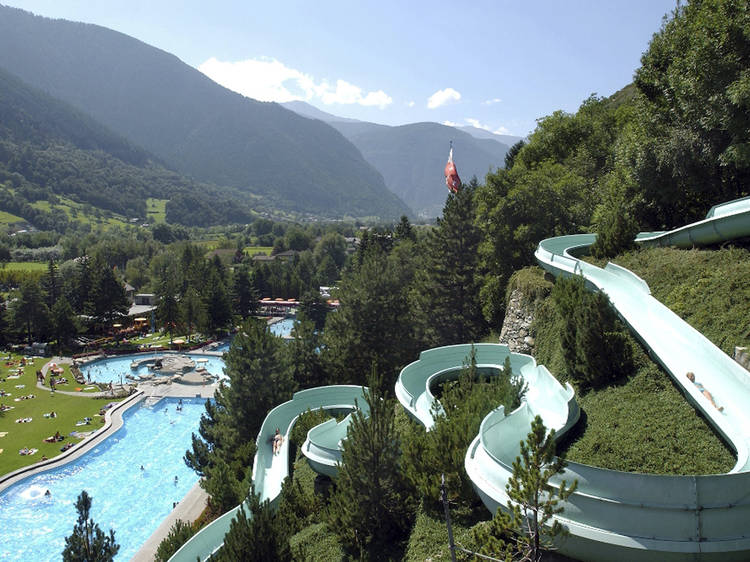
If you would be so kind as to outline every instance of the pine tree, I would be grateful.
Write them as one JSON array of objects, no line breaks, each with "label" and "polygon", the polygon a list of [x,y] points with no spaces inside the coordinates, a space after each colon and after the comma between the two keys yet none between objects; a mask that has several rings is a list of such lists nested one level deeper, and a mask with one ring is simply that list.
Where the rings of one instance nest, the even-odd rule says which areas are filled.
[{"label": "pine tree", "polygon": [[78,513],[78,519],[71,536],[65,538],[66,546],[62,553],[63,561],[68,562],[111,562],[121,547],[115,542],[114,531],[110,529],[108,537],[89,516],[92,500],[84,489],[79,496],[76,502],[76,509]]},{"label": "pine tree", "polygon": [[443,210],[443,219],[438,219],[436,227],[432,229],[424,243],[424,265],[417,273],[413,295],[416,324],[421,333],[421,338],[425,346],[438,346],[476,341],[486,329],[479,299],[480,278],[478,252],[481,231],[474,224],[475,210],[473,197],[476,185],[476,179],[466,185],[456,194],[450,194]]},{"label": "pine tree", "polygon": [[407,534],[410,526],[411,509],[400,465],[400,446],[394,423],[394,400],[382,386],[382,378],[375,375],[374,368],[369,379],[370,388],[365,391],[365,400],[369,410],[369,416],[360,409],[354,412],[342,449],[342,460],[336,481],[336,489],[332,496],[328,513],[328,527],[338,535],[343,546],[348,553],[361,559],[376,559],[384,557],[384,552],[390,549]]},{"label": "pine tree", "polygon": [[548,432],[540,416],[536,416],[531,425],[531,430],[526,439],[520,443],[520,456],[514,461],[512,475],[506,485],[509,500],[506,512],[500,507],[490,523],[474,531],[475,542],[480,546],[480,553],[495,556],[512,557],[533,562],[540,562],[544,550],[554,549],[556,541],[567,536],[567,531],[556,519],[549,524],[553,516],[564,512],[560,502],[565,501],[577,488],[576,480],[569,487],[564,479],[558,487],[550,483],[551,478],[562,472],[566,465],[564,455],[555,456],[555,430]]},{"label": "pine tree", "polygon": [[224,538],[224,544],[218,557],[219,561],[235,562],[240,560],[248,562],[284,561],[289,559],[288,544],[287,538],[273,509],[268,500],[261,502],[252,487],[248,496],[249,513],[245,513],[245,505],[241,507],[231,522],[229,531]]},{"label": "pine tree", "polygon": [[163,325],[165,329],[169,334],[171,345],[173,340],[173,335],[180,321],[180,309],[175,292],[174,282],[168,281],[164,281],[161,286],[158,292],[159,299],[156,314],[157,318]]}]

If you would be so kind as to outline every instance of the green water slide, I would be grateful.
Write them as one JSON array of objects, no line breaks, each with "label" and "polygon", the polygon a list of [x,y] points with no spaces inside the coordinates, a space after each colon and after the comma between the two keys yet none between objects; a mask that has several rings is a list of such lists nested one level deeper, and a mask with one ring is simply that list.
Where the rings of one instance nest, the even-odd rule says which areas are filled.
[{"label": "green water slide", "polygon": [[[605,292],[623,320],[736,452],[737,461],[730,474],[676,477],[617,472],[570,462],[562,478],[579,481],[578,489],[568,500],[560,520],[571,534],[560,546],[563,553],[582,560],[750,560],[750,375],[703,336],[652,297],[647,284],[631,272],[612,263],[601,269],[576,259],[595,241],[595,235],[571,235],[541,241],[535,255],[541,266],[556,275],[581,275],[591,288]],[[510,353],[506,345],[475,344],[477,365],[485,374],[500,373],[508,356],[513,374],[523,377],[528,389],[521,406],[507,415],[501,406],[486,417],[465,456],[465,468],[483,502],[493,512],[508,501],[505,489],[514,461],[536,415],[540,415],[548,428],[555,428],[559,437],[576,424],[579,414],[572,387],[561,384],[529,355]],[[255,485],[262,498],[276,501],[288,472],[287,438],[278,456],[273,456],[268,440],[278,426],[287,437],[296,418],[305,410],[319,408],[342,411],[365,406],[361,387],[334,386],[312,389],[295,394],[294,399],[271,410],[261,427],[253,472]],[[440,407],[431,391],[438,382],[456,377],[469,359],[470,343],[422,351],[418,360],[403,368],[394,392],[406,411],[429,430]],[[746,198],[714,207],[706,219],[669,232],[640,234],[636,240],[643,245],[675,245],[683,247],[717,242],[750,235],[750,199]],[[330,420],[310,430],[301,450],[315,470],[335,477],[350,416],[340,422]],[[173,556],[172,560],[204,560],[219,548],[239,506],[200,531]],[[684,375],[691,370],[724,409],[719,412]]]},{"label": "green water slide", "polygon": [[[261,501],[268,500],[274,505],[278,500],[283,481],[289,474],[289,434],[297,418],[307,410],[325,409],[334,413],[351,411],[357,405],[364,406],[363,388],[359,386],[339,385],[314,388],[295,393],[293,399],[273,408],[266,417],[256,440],[257,449],[253,466],[253,480],[256,492],[260,494]],[[202,529],[180,548],[169,560],[176,561],[194,562],[198,559],[206,560],[223,545],[224,538],[240,506],[237,506]],[[270,442],[277,427],[284,436],[280,452],[274,456]],[[245,511],[250,515],[246,506]]]},{"label": "green water slide", "polygon": [[[750,560],[750,374],[702,335],[651,296],[648,285],[636,275],[611,263],[602,269],[576,259],[595,241],[594,235],[573,235],[544,240],[539,245],[535,255],[542,267],[556,275],[581,275],[590,287],[605,293],[622,319],[694,404],[736,452],[737,462],[728,475],[664,476],[617,472],[570,462],[562,478],[579,481],[578,489],[566,502],[560,520],[572,534],[561,545],[561,552],[582,560]],[[465,458],[465,467],[483,501],[491,511],[507,503],[505,485],[512,469],[511,464],[518,452],[518,443],[528,430],[533,407],[527,404],[507,416],[495,411],[485,419]],[[646,245],[672,244],[687,247],[750,235],[750,201],[743,199],[714,207],[706,219],[666,233],[641,234],[637,240]],[[712,404],[686,375],[691,370],[697,381],[709,389],[721,411]]]}]

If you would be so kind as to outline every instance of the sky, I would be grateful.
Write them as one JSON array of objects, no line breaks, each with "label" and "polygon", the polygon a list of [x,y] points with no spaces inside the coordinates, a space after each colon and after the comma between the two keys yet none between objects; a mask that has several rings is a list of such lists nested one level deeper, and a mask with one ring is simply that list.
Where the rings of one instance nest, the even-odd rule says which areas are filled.
[{"label": "sky", "polygon": [[496,133],[525,136],[535,129],[536,120],[558,110],[574,112],[590,94],[608,96],[630,83],[653,34],[659,30],[664,15],[674,10],[676,0],[475,0],[460,2],[410,0],[348,1],[165,0],[0,0],[3,4],[18,7],[43,16],[97,24],[114,29],[169,52],[221,84],[254,99],[283,102],[300,99],[334,115],[393,125],[425,121],[476,126]]}]

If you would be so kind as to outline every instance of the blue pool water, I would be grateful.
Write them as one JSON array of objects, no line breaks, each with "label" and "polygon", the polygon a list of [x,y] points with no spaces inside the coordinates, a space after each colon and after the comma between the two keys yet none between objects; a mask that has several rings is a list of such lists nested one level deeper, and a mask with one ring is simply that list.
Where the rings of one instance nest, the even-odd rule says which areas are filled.
[{"label": "blue pool water", "polygon": [[[121,381],[127,383],[126,375],[144,375],[150,372],[145,363],[147,359],[159,357],[159,354],[134,354],[98,360],[81,365],[80,369],[84,376],[91,375],[91,380],[102,383],[112,382],[118,385]],[[209,373],[223,376],[224,363],[221,357],[196,354],[183,354],[189,356],[199,364],[203,364]],[[144,361],[138,369],[131,369],[131,363],[135,360]],[[158,375],[158,371],[153,373]]]},{"label": "blue pool water", "polygon": [[282,337],[290,337],[294,324],[295,320],[291,318],[287,318],[275,323],[270,326],[270,330],[274,335]]},{"label": "blue pool water", "polygon": [[[163,399],[152,408],[136,405],[124,413],[124,427],[79,459],[60,468],[31,477],[8,488],[0,494],[0,561],[37,561],[60,560],[65,537],[70,535],[77,518],[74,502],[84,488],[92,497],[91,518],[107,533],[112,527],[117,542],[121,547],[116,560],[130,560],[173,508],[173,502],[179,502],[199,478],[181,458],[191,444],[191,437],[204,410],[204,399],[184,399],[182,412],[176,412],[177,399]],[[48,488],[52,497],[43,496]]]}]

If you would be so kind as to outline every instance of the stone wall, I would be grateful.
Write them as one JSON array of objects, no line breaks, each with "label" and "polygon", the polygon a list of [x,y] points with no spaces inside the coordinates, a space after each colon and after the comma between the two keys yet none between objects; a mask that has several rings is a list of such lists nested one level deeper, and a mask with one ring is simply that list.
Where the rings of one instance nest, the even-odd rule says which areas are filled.
[{"label": "stone wall", "polygon": [[533,301],[525,297],[521,289],[514,289],[510,296],[499,340],[500,343],[507,344],[512,352],[534,355],[535,347],[535,342],[531,327],[534,317],[535,306]]}]

